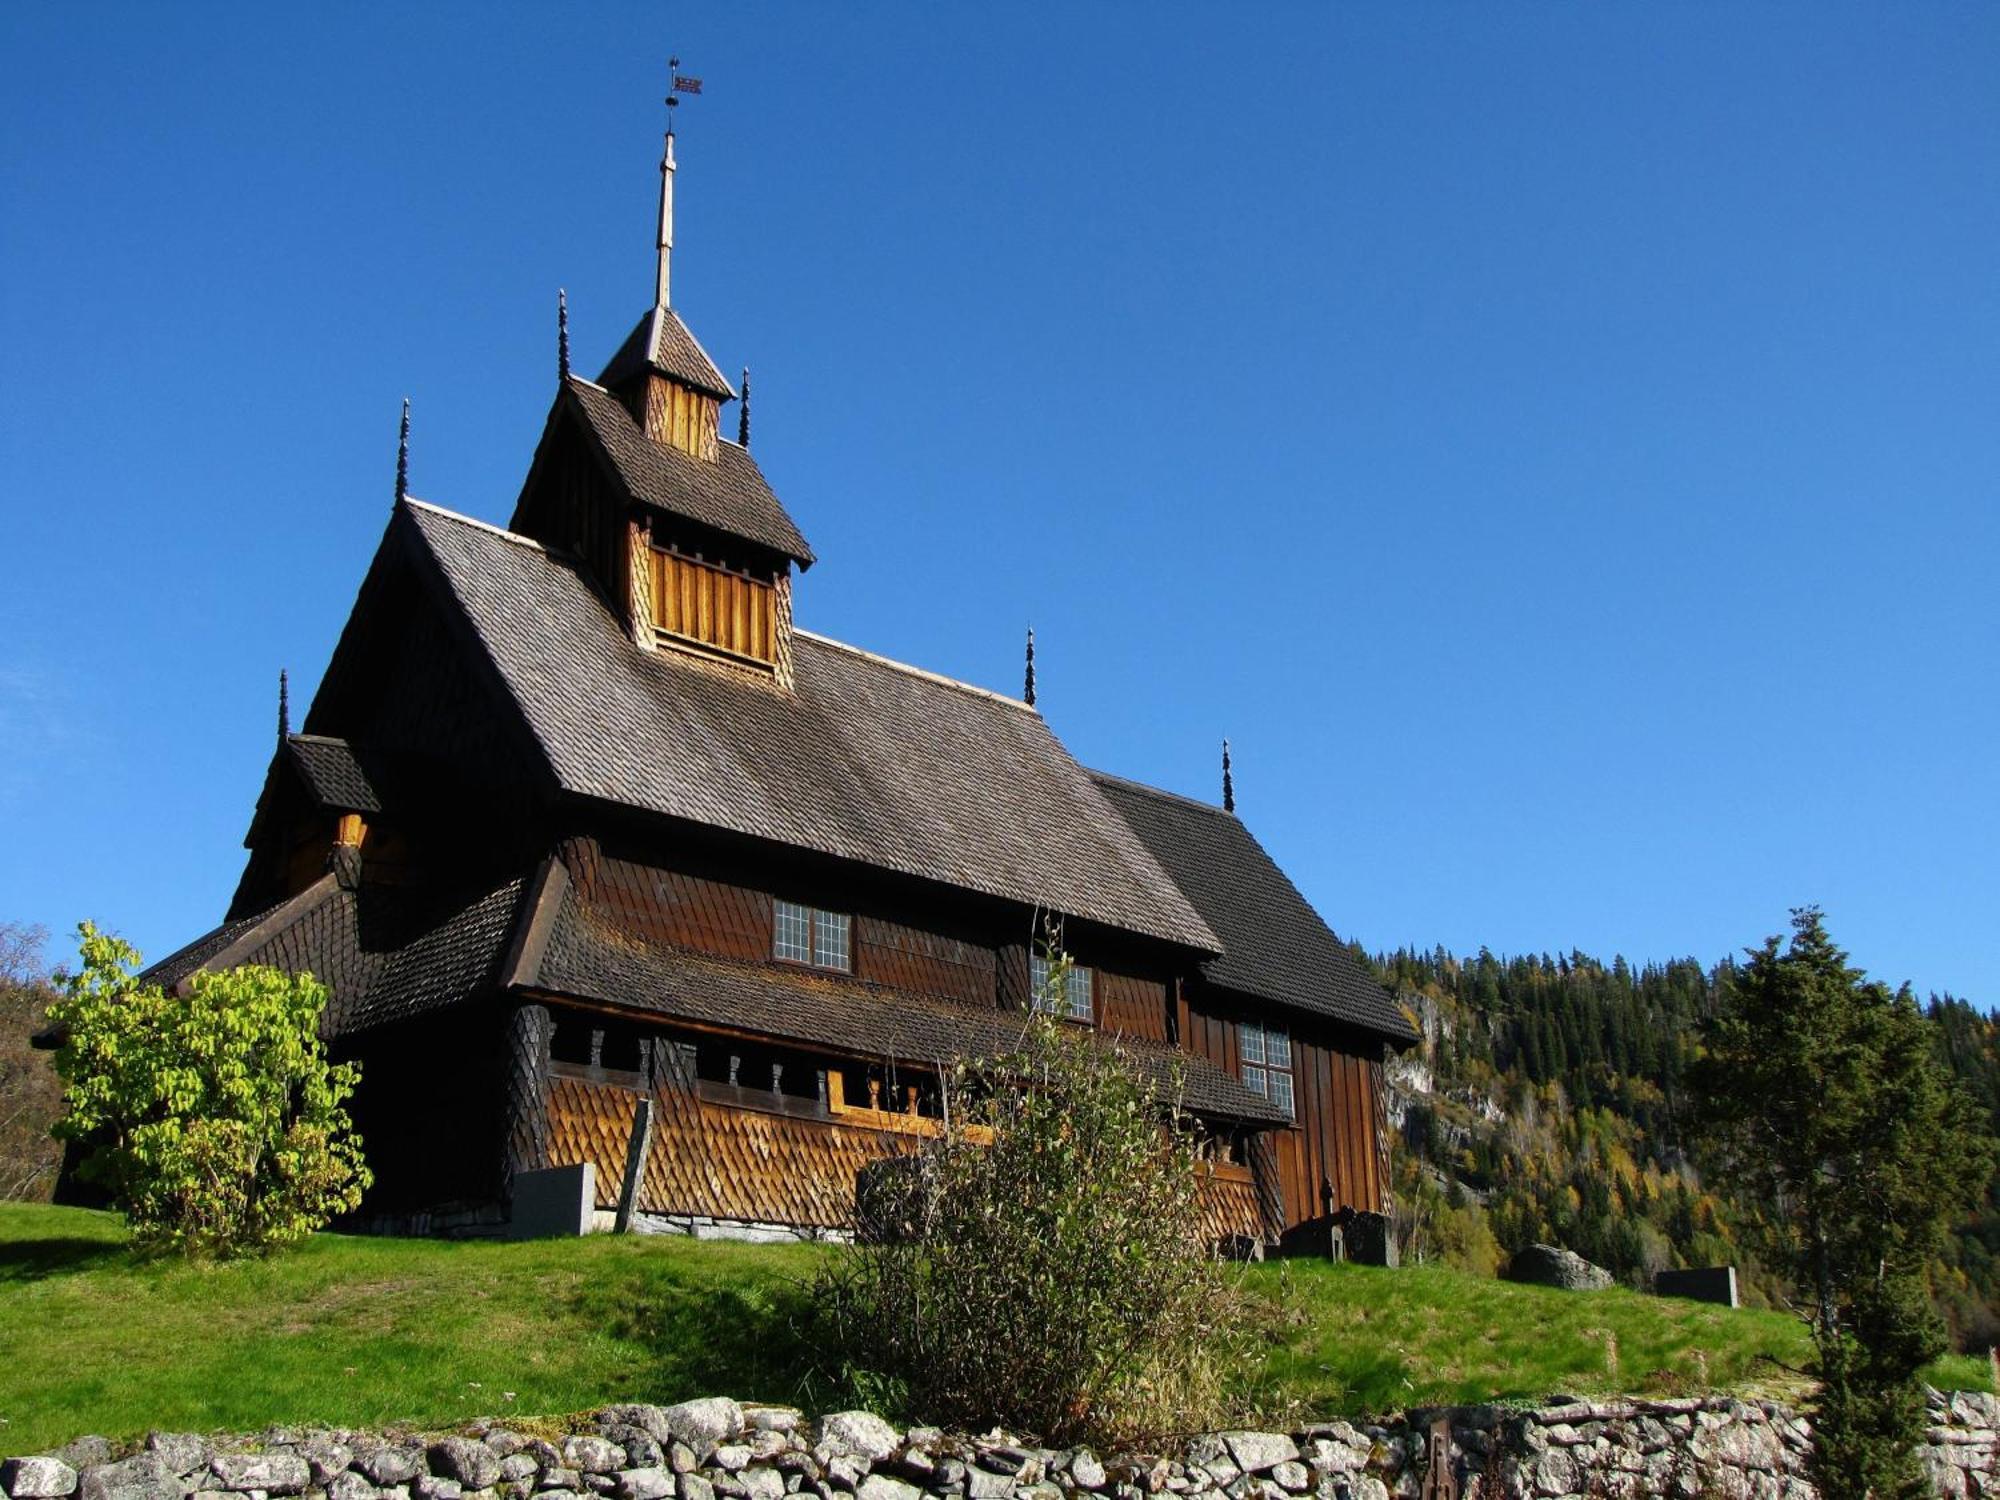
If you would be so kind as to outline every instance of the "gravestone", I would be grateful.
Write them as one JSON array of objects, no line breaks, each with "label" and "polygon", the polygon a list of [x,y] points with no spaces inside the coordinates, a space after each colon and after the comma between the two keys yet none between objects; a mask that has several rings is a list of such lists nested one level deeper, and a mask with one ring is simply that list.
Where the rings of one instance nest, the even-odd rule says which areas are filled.
[{"label": "gravestone", "polygon": [[513,1239],[579,1236],[590,1232],[595,1205],[595,1165],[586,1163],[516,1173],[508,1236]]},{"label": "gravestone", "polygon": [[1723,1266],[1660,1271],[1656,1274],[1653,1288],[1656,1295],[1698,1300],[1733,1308],[1740,1306],[1735,1266]]}]

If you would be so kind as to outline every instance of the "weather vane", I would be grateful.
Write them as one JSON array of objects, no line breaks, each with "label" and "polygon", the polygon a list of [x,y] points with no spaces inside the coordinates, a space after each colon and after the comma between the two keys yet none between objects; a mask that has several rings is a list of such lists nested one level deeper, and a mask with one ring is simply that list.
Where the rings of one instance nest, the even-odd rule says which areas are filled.
[{"label": "weather vane", "polygon": [[677,55],[669,59],[670,79],[670,91],[665,101],[670,112],[678,107],[681,94],[699,96],[702,91],[702,80],[698,77],[684,75],[679,72],[680,60]]}]

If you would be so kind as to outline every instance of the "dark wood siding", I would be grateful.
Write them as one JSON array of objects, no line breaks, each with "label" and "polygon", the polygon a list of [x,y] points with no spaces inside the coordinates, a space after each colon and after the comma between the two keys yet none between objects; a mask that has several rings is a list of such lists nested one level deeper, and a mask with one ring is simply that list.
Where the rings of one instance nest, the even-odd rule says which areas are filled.
[{"label": "dark wood siding", "polygon": [[1137,977],[1100,968],[1094,972],[1094,998],[1098,1024],[1103,1030],[1163,1042],[1167,1040],[1166,1012],[1167,988],[1163,980]]},{"label": "dark wood siding", "polygon": [[855,976],[897,988],[942,996],[970,1004],[993,1005],[996,997],[998,960],[996,950],[924,929],[873,917],[856,917],[853,933],[853,956]]},{"label": "dark wood siding", "polygon": [[1265,1016],[1291,1027],[1297,1126],[1273,1133],[1287,1225],[1295,1224],[1325,1211],[1324,1191],[1330,1184],[1333,1206],[1380,1212],[1386,1207],[1386,1187],[1382,1157],[1382,1067],[1363,1039],[1312,1030],[1298,1015],[1281,1015],[1232,997],[1197,991],[1179,1005],[1182,1047],[1240,1076],[1236,1023],[1243,1016]]}]

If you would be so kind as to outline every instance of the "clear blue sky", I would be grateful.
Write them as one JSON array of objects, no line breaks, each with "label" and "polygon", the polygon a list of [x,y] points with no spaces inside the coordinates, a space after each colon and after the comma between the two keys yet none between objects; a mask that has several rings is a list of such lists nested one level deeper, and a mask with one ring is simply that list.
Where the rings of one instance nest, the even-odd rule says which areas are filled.
[{"label": "clear blue sky", "polygon": [[798,594],[804,625],[940,671],[1018,692],[1022,628],[1037,628],[1045,713],[1083,762],[1213,798],[1218,740],[1233,737],[1242,814],[1339,931],[1369,944],[1719,957],[1784,926],[1788,906],[1818,901],[1856,960],[1878,975],[2000,1003],[2000,6],[1490,5],[1211,7],[9,5],[0,16],[1,409],[0,919],[112,924],[156,956],[214,923],[229,896],[270,743],[279,666],[308,700],[389,513],[398,401],[414,398],[414,492],[504,522],[553,393],[555,288],[569,288],[577,363],[593,374],[647,304],[664,60],[676,48],[708,89],[683,109],[675,301],[726,371],[754,367],[757,455],[821,556]]}]

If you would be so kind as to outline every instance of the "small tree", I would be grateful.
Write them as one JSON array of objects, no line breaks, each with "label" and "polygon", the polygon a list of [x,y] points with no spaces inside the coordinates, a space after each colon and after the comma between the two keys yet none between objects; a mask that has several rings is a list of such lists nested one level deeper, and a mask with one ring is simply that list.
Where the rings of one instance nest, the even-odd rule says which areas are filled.
[{"label": "small tree", "polygon": [[1760,1215],[1755,1228],[1772,1265],[1793,1287],[1794,1305],[1812,1331],[1820,1386],[1813,1403],[1815,1479],[1827,1500],[1915,1496],[1928,1493],[1913,1455],[1924,1417],[1917,1370],[1943,1349],[1942,1327],[1928,1300],[1927,1269],[1949,1223],[1981,1196],[1993,1168],[1993,1144],[1975,1124],[1975,1110],[1936,1062],[1930,1030],[1909,993],[1866,981],[1827,935],[1817,908],[1794,911],[1790,946],[1771,936],[1727,987],[1722,1010],[1705,1029],[1706,1054],[1696,1070],[1706,1148],[1717,1173],[1735,1185]]},{"label": "small tree", "polygon": [[1198,1142],[1187,1124],[1109,1045],[1068,1033],[1048,1012],[1060,1000],[1069,964],[1057,954],[1050,966],[1046,1008],[1027,1018],[1016,1051],[960,1065],[945,1089],[948,1126],[910,1157],[886,1163],[861,1193],[862,1243],[820,1274],[815,1300],[848,1374],[930,1420],[970,1429],[998,1422],[1050,1442],[1135,1440],[1208,1425],[1219,1413],[1222,1389],[1219,1349],[1237,1300],[1200,1231]]},{"label": "small tree", "polygon": [[67,1034],[55,1061],[65,1085],[66,1112],[55,1131],[84,1148],[79,1174],[106,1187],[142,1244],[194,1254],[232,1254],[297,1241],[358,1204],[371,1179],[343,1104],[359,1080],[354,1064],[330,1065],[317,1031],[328,993],[314,978],[260,966],[195,974],[183,995],[136,982],[137,952],[86,922],[79,927],[82,966],[48,1014]]}]

